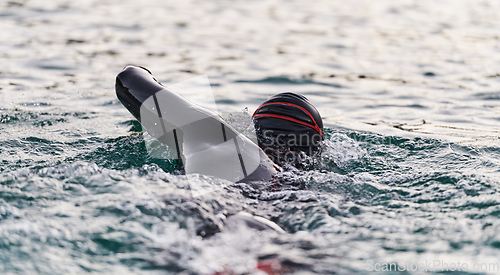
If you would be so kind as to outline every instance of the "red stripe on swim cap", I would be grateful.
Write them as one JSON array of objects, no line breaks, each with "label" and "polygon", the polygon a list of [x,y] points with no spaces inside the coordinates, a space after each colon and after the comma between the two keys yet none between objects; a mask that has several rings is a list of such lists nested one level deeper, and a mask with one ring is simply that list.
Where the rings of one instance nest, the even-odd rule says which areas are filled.
[{"label": "red stripe on swim cap", "polygon": [[[254,111],[253,117],[270,117],[279,118],[287,120],[301,124],[312,128],[321,134],[322,138],[324,136],[322,131],[311,114],[304,108],[298,105],[290,103],[284,102],[269,102],[271,103],[266,103],[259,106],[255,112]],[[296,107],[302,110],[303,111],[310,117],[314,124],[314,126],[298,120],[290,117],[280,115],[266,114],[257,114],[256,116],[256,112],[262,107],[267,105],[284,105],[289,106]]]},{"label": "red stripe on swim cap", "polygon": [[269,117],[282,119],[294,122],[311,128],[315,130],[319,133],[320,133],[323,138],[323,133],[319,127],[320,126],[314,125],[314,126],[305,122],[298,120],[297,119],[281,115],[269,114],[257,114],[253,116],[257,118],[264,117]]}]

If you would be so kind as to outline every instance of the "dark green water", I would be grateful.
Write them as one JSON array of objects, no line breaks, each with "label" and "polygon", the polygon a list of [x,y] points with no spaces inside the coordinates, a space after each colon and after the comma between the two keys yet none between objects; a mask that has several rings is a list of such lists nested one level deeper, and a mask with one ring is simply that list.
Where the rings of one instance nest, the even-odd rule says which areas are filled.
[{"label": "dark green water", "polygon": [[[0,4],[0,254],[0,274],[215,274],[259,274],[257,263],[276,259],[285,274],[368,274],[391,267],[391,274],[500,274],[500,179],[499,24],[500,5],[495,1],[454,1],[320,1],[315,4],[281,0],[273,2],[149,1],[14,1]],[[327,126],[321,157],[315,158],[306,170],[287,169],[278,176],[279,184],[265,183],[258,186],[229,182],[200,175],[188,180],[176,167],[176,163],[151,157],[146,146],[150,139],[114,95],[114,77],[127,63],[149,67],[166,86],[202,74],[207,74],[220,112],[237,114],[246,106],[251,112],[270,95],[287,90],[305,94],[319,109]],[[288,233],[280,234],[241,227],[236,230],[224,230],[225,219],[242,210],[272,220]],[[214,192],[194,196],[192,183]]]},{"label": "dark green water", "polygon": [[[171,162],[150,158],[136,121],[125,121],[119,126],[130,129],[125,135],[112,138],[98,138],[88,135],[67,142],[58,138],[46,139],[33,136],[3,140],[1,146],[4,155],[14,152],[26,156],[3,161],[1,179],[1,254],[3,271],[7,273],[49,273],[55,270],[59,274],[94,272],[155,273],[172,272],[203,273],[219,269],[223,266],[250,271],[258,258],[277,257],[295,270],[319,273],[365,273],[371,266],[366,261],[419,263],[437,257],[453,263],[493,263],[500,247],[498,218],[500,200],[497,195],[500,149],[493,147],[466,146],[428,138],[409,138],[379,135],[365,132],[328,128],[322,159],[309,171],[290,170],[280,174],[280,185],[277,192],[265,185],[256,187],[200,177],[203,182],[218,190],[199,197],[192,197],[186,177],[178,174]],[[226,217],[244,210],[273,220],[290,234],[286,235],[242,229],[238,232],[225,232],[203,239],[199,234],[203,231],[211,235],[221,230]],[[6,114],[3,127],[22,128],[38,123],[43,114]],[[58,121],[60,129],[66,124],[77,123],[85,116],[53,114],[47,121]]]}]

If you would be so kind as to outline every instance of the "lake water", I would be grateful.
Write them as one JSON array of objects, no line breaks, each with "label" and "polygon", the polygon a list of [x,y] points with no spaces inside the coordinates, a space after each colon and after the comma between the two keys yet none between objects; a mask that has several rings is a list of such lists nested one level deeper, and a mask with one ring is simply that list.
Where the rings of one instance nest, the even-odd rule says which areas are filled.
[{"label": "lake water", "polygon": [[[278,274],[365,274],[391,268],[393,274],[500,274],[500,134],[500,2],[495,0],[301,1],[274,0],[270,1],[115,1],[33,1],[13,0],[0,3],[0,266],[1,274],[231,274],[265,274],[257,268],[258,263],[273,263]],[[251,114],[269,96],[286,90],[306,95],[323,116],[326,132],[323,154],[307,171],[289,169],[278,176],[283,184],[277,189],[228,182],[200,175],[197,182],[217,191],[194,197],[184,176],[169,161],[150,157],[145,146],[150,138],[117,99],[114,90],[115,77],[127,63],[145,66],[166,86],[200,75],[208,74],[219,112],[239,114],[246,106]],[[222,228],[226,218],[242,210],[272,220],[288,233],[259,232],[243,227],[233,231]]]}]

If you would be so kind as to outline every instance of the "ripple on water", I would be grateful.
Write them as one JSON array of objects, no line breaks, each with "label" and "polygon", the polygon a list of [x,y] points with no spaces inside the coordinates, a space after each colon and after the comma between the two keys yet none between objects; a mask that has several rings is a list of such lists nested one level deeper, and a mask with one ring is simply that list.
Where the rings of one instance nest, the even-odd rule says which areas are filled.
[{"label": "ripple on water", "polygon": [[[499,6],[495,0],[485,0],[473,5],[468,0],[418,1],[319,1],[313,5],[297,1],[195,2],[143,1],[53,1],[12,1],[1,4],[0,21],[5,31],[1,32],[0,113],[0,273],[5,274],[151,274],[162,273],[197,274],[257,274],[256,265],[272,268],[280,265],[284,274],[366,274],[367,263],[439,261],[469,263],[497,263],[500,255],[500,206],[498,198],[500,157],[498,145],[498,50],[490,45],[497,44]],[[147,66],[165,83],[177,82],[196,73],[207,74],[218,83],[210,86],[222,111],[256,107],[269,96],[285,89],[307,95],[324,116],[326,138],[320,155],[307,159],[301,171],[288,166],[275,183],[232,183],[200,175],[188,179],[173,162],[148,155],[148,137],[116,98],[112,82],[117,73],[128,63]],[[225,220],[242,210],[276,222],[287,234],[254,230],[243,226],[232,231],[224,227]],[[228,117],[243,134],[252,136],[247,114]],[[194,192],[200,186],[209,190],[202,194]]]}]

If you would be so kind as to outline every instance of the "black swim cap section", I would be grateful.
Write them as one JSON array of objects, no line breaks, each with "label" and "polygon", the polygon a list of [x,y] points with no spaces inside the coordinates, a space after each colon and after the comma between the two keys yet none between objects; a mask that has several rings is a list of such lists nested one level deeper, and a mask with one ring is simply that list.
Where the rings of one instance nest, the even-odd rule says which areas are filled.
[{"label": "black swim cap section", "polygon": [[284,92],[273,96],[262,104],[255,112],[254,115],[271,114],[279,116],[284,116],[295,119],[310,125],[314,128],[317,125],[316,131],[323,136],[323,124],[322,119],[318,111],[307,98],[301,95],[290,92]]},{"label": "black swim cap section", "polygon": [[293,157],[294,152],[301,151],[309,155],[318,150],[319,143],[323,140],[323,123],[320,115],[318,111],[307,98],[301,95],[290,92],[285,92],[273,96],[262,104],[253,115],[259,145],[275,163],[280,164],[287,162],[287,158]]},{"label": "black swim cap section", "polygon": [[117,96],[120,101],[137,120],[141,121],[140,114],[140,109],[143,102],[151,96],[164,88],[152,75],[150,71],[145,68],[136,66],[127,66],[117,75],[116,80],[115,88]]}]

